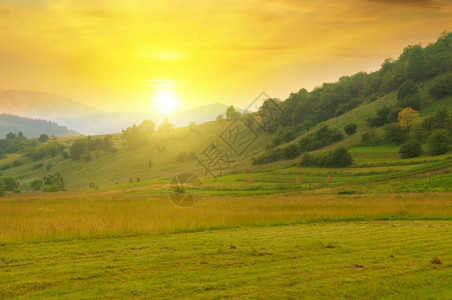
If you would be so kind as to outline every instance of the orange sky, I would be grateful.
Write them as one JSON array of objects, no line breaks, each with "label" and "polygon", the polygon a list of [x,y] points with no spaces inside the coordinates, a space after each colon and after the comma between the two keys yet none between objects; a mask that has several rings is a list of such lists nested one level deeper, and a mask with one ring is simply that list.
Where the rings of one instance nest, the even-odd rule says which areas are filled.
[{"label": "orange sky", "polygon": [[452,31],[452,1],[420,0],[393,1],[385,0],[306,1],[284,0],[263,1],[221,0],[180,1],[130,0],[126,1],[106,0],[20,0],[8,1],[0,0],[0,88],[28,89],[56,93],[107,111],[130,110],[149,111],[153,109],[152,102],[162,94],[170,94],[181,101],[179,109],[218,102],[244,107],[262,91],[285,100],[289,93],[304,87],[309,90],[326,81],[336,81],[340,75],[350,75],[362,70],[369,72],[377,69],[385,58],[398,56],[406,45],[435,42],[442,31]]}]

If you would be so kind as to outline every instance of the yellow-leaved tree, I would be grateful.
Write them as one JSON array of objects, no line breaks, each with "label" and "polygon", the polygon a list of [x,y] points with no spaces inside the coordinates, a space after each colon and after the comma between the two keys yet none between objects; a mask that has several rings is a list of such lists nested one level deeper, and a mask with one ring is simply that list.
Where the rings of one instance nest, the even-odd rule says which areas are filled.
[{"label": "yellow-leaved tree", "polygon": [[419,118],[419,112],[409,107],[407,107],[398,113],[398,117],[397,119],[402,127],[405,127],[407,131],[407,135],[409,138],[410,128],[412,127],[418,122]]}]

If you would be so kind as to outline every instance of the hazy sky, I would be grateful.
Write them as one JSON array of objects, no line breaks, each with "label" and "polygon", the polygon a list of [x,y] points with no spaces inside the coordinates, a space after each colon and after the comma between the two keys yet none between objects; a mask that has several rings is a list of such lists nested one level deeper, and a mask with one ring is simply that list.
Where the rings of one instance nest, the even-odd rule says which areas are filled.
[{"label": "hazy sky", "polygon": [[220,102],[244,107],[263,90],[272,96],[284,99],[292,92],[304,87],[309,90],[326,81],[336,81],[340,75],[350,75],[362,70],[369,72],[377,69],[385,58],[398,56],[406,45],[421,43],[425,45],[435,41],[442,32],[452,30],[452,1],[438,0],[425,1],[421,0],[344,0],[305,1],[285,0],[249,1],[237,0],[197,0],[177,1],[129,0],[125,1],[107,0],[14,0],[8,1],[0,0],[0,88],[28,89],[56,93],[107,111],[128,110],[148,111],[153,109],[152,102],[179,99],[181,108]]}]

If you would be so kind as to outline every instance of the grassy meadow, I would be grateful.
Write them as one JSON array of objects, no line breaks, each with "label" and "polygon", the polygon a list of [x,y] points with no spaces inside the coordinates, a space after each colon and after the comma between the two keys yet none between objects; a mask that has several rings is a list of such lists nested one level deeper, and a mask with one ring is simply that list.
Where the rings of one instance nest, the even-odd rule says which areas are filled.
[{"label": "grassy meadow", "polygon": [[[251,165],[251,159],[261,153],[272,136],[262,134],[243,156],[234,156],[221,177],[212,178],[192,159],[177,162],[176,157],[180,151],[199,154],[231,123],[227,120],[196,125],[195,129],[179,128],[169,133],[155,133],[150,142],[137,149],[124,145],[119,135],[112,135],[116,153],[94,153],[91,161],[47,157],[38,162],[17,154],[8,155],[1,163],[11,163],[19,159],[23,164],[2,171],[2,175],[16,177],[21,185],[21,193],[8,192],[0,201],[0,298],[65,298],[69,299],[128,298],[207,299],[236,298],[314,299],[323,298],[382,299],[449,299],[452,294],[452,152],[430,157],[424,144],[420,157],[400,159],[399,145],[359,146],[360,136],[370,130],[364,121],[379,108],[397,102],[394,92],[323,123],[333,128],[342,128],[351,121],[358,124],[357,133],[335,144],[313,152],[324,152],[338,146],[347,147],[353,158],[353,166],[339,169],[298,166],[300,158],[261,165]],[[184,208],[174,205],[168,195],[168,183],[179,172],[192,172],[202,180],[202,198],[195,206]],[[64,175],[67,191],[50,193],[31,190],[30,181],[58,171]],[[430,112],[450,103],[450,96],[431,104]],[[74,138],[55,138],[67,148],[74,142]],[[425,95],[432,82],[427,82],[419,89]],[[93,181],[96,188],[88,188]]]}]

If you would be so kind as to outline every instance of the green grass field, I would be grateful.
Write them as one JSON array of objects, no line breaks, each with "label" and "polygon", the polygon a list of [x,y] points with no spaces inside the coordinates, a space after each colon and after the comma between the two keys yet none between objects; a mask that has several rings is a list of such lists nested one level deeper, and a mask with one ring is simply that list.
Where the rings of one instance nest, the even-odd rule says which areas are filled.
[{"label": "green grass field", "polygon": [[325,222],[308,224],[255,227],[245,227],[188,233],[181,233],[132,237],[78,240],[72,241],[1,245],[0,250],[0,297],[53,298],[190,298],[198,299],[227,298],[333,298],[372,299],[380,298],[401,299],[448,299],[452,291],[451,273],[452,269],[452,221],[371,221],[367,222]]}]

